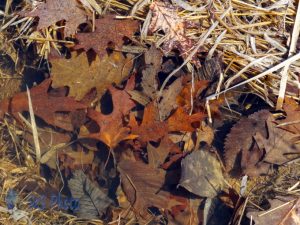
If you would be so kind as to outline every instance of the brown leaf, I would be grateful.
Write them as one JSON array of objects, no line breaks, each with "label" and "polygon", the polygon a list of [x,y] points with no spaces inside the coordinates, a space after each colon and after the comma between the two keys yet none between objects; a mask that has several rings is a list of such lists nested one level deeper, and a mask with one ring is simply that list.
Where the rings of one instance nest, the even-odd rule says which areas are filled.
[{"label": "brown leaf", "polygon": [[163,91],[162,98],[159,103],[158,107],[159,111],[160,119],[163,120],[167,119],[170,114],[172,111],[173,110],[177,108],[176,99],[177,96],[180,92],[182,88],[182,80],[183,79],[179,78],[173,82],[167,89]]},{"label": "brown leaf", "polygon": [[280,119],[280,124],[289,123],[289,124],[280,127],[293,133],[294,134],[300,134],[300,124],[299,120],[300,116],[300,108],[296,101],[290,98],[286,98],[285,101],[284,107],[283,108],[286,113],[287,114],[285,119],[281,120]]},{"label": "brown leaf", "polygon": [[[196,99],[194,98],[199,95],[209,84],[209,81],[205,80],[199,80],[201,81],[196,81],[193,88],[192,83],[190,83],[186,84],[179,94],[176,98],[176,99],[178,106],[181,106],[186,108],[189,109],[191,108],[191,97],[192,95],[192,99]],[[194,87],[194,90],[192,94],[191,96],[191,93],[191,92]]]},{"label": "brown leaf", "polygon": [[167,121],[168,123],[168,127],[169,131],[183,131],[192,132],[196,129],[192,126],[192,123],[196,122],[200,123],[203,118],[204,120],[205,114],[199,112],[191,115],[188,115],[182,107],[179,107],[170,117]]},{"label": "brown leaf", "polygon": [[224,178],[223,178],[221,166],[218,160],[210,153],[206,151],[200,150],[196,150],[184,158],[181,162],[181,174],[180,185],[189,191],[199,196],[204,197],[212,198],[216,196],[224,186]]},{"label": "brown leaf", "polygon": [[254,143],[253,137],[258,131],[263,132],[263,135],[266,136],[265,122],[270,114],[267,110],[263,110],[253,114],[247,118],[243,118],[236,124],[232,127],[230,132],[227,136],[224,147],[225,153],[225,162],[226,170],[230,171],[233,169],[237,169],[239,164],[241,166],[240,156],[242,153],[242,157],[244,170],[251,165],[251,169],[255,168],[254,164],[255,165],[260,159],[263,155],[263,152],[259,151],[259,149],[254,144],[255,150],[251,149]]},{"label": "brown leaf", "polygon": [[135,118],[133,114],[130,115],[130,120],[128,125],[131,129],[132,133],[138,135],[138,139],[143,143],[147,143],[149,141],[156,141],[158,140],[167,134],[168,130],[167,123],[159,120],[157,107],[155,106],[155,102],[151,102],[146,107],[145,106],[143,119],[140,125],[138,123]]},{"label": "brown leaf", "polygon": [[155,48],[155,46],[151,46],[151,47],[145,54],[145,61],[146,67],[142,72],[143,76],[142,77],[141,85],[143,89],[143,91],[151,100],[156,99],[157,95],[156,97],[158,86],[158,80],[157,75],[161,67],[162,61],[162,56],[161,51]]},{"label": "brown leaf", "polygon": [[123,126],[123,117],[128,114],[130,110],[136,105],[131,99],[127,91],[132,90],[135,85],[135,76],[132,76],[127,82],[126,86],[123,90],[119,90],[113,87],[110,87],[109,90],[112,96],[113,106],[113,111],[110,115],[106,115],[89,108],[87,116],[96,122],[100,128],[100,131],[96,133],[92,133],[87,135],[81,135],[81,137],[87,138],[91,138],[96,139],[102,141],[106,144],[111,148],[113,148],[117,146],[119,142],[130,139],[134,139],[138,136],[130,134],[130,129]]},{"label": "brown leaf", "polygon": [[173,206],[179,204],[175,201],[171,201],[170,194],[162,189],[165,179],[166,172],[161,169],[156,169],[148,165],[141,162],[135,162],[127,160],[123,160],[118,165],[118,169],[121,175],[121,181],[123,189],[129,201],[136,212],[143,218],[147,218],[147,208],[152,206],[156,207],[160,209],[169,209]]},{"label": "brown leaf", "polygon": [[55,87],[67,86],[70,88],[69,92],[69,96],[75,97],[76,100],[81,100],[92,88],[96,88],[98,97],[102,96],[108,87],[113,83],[118,84],[125,78],[129,75],[129,73],[132,68],[132,56],[128,55],[126,59],[121,53],[117,52],[113,52],[110,56],[104,54],[102,59],[96,56],[95,60],[89,63],[87,55],[84,53],[78,54],[72,51],[70,59],[55,59],[51,60],[52,67],[51,72],[53,81],[52,83],[52,87],[57,88]]},{"label": "brown leaf", "polygon": [[80,33],[75,36],[79,40],[79,44],[75,46],[75,49],[79,49],[83,48],[87,51],[93,49],[101,58],[108,53],[106,51],[108,45],[113,45],[114,48],[119,50],[122,48],[123,42],[124,37],[131,38],[131,37],[137,29],[139,24],[138,21],[128,19],[122,20],[115,19],[115,15],[108,15],[104,17],[95,20],[95,31],[88,33]]},{"label": "brown leaf", "polygon": [[[51,83],[51,79],[47,79],[37,86],[30,89],[30,93],[32,101],[34,114],[42,119],[49,124],[68,130],[72,131],[74,129],[70,123],[65,123],[65,121],[62,121],[56,116],[58,112],[72,112],[81,109],[85,109],[88,107],[82,103],[76,101],[71,97],[67,97],[59,95],[57,96],[53,96],[47,92]],[[11,99],[7,99],[1,102],[0,103],[0,119],[3,118],[5,113],[9,113],[13,115],[18,121],[21,121],[18,114],[20,112],[29,111],[28,104],[28,98],[26,92],[15,94]]]},{"label": "brown leaf", "polygon": [[149,143],[148,144],[147,146],[148,158],[149,165],[155,168],[158,168],[163,164],[170,152],[175,153],[179,153],[181,152],[177,145],[176,145],[169,139],[167,135],[163,137],[158,147],[156,148]]},{"label": "brown leaf", "polygon": [[[271,207],[268,211],[270,211],[268,213],[264,214],[266,212],[251,212],[247,213],[248,217],[252,216],[254,221],[255,221],[255,225],[275,224],[286,225],[294,225],[299,224],[300,220],[299,216],[299,212],[295,214],[295,210],[299,211],[300,204],[299,203],[299,199],[295,204],[295,200],[291,200],[291,201],[286,200],[272,199],[273,200],[269,200]],[[294,214],[296,216],[292,217],[293,213]]]},{"label": "brown leaf", "polygon": [[195,42],[191,39],[186,36],[187,31],[186,30],[188,24],[187,21],[180,17],[177,13],[176,7],[166,2],[155,1],[150,5],[150,9],[152,12],[152,16],[151,21],[149,27],[149,31],[154,32],[161,30],[165,33],[166,37],[163,46],[164,53],[167,54],[174,49],[178,49],[181,53],[184,59],[190,54],[191,49],[195,46]]},{"label": "brown leaf", "polygon": [[84,10],[80,9],[80,6],[76,0],[47,0],[46,3],[39,3],[34,11],[22,13],[21,15],[29,17],[39,17],[39,21],[37,29],[43,29],[55,24],[57,22],[65,20],[66,22],[64,30],[64,37],[68,37],[76,33],[78,26],[83,23],[87,22],[87,16]]},{"label": "brown leaf", "polygon": [[[294,158],[299,157],[300,151],[300,146],[293,143],[293,139],[295,136],[290,132],[277,128],[274,122],[274,118],[271,113],[266,121],[267,125],[268,133],[268,138],[264,137],[260,132],[257,132],[254,137],[260,149],[265,149],[266,153],[264,157],[264,161],[271,163],[278,164],[282,164]],[[289,154],[291,157],[291,154],[295,154],[289,159]]]}]

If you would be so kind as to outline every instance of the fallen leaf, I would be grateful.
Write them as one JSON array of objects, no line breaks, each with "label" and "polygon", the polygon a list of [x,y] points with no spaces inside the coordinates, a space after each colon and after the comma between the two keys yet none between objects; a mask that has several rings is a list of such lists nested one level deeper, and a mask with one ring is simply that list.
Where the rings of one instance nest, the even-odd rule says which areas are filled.
[{"label": "fallen leaf", "polygon": [[[258,149],[255,145],[253,137],[257,132],[261,132],[265,137],[267,131],[265,126],[265,122],[270,114],[267,110],[262,110],[251,115],[247,118],[243,118],[232,127],[229,133],[226,138],[224,147],[225,153],[225,165],[227,171],[238,170],[240,164],[244,171],[248,171],[247,175],[251,175],[248,173],[251,172],[254,174],[257,174],[255,170],[255,166],[261,158],[263,156],[263,152]],[[264,167],[259,169],[258,171],[268,169]],[[241,157],[243,162],[241,164]]]},{"label": "fallen leaf", "polygon": [[150,166],[141,162],[136,162],[127,160],[123,160],[118,165],[118,169],[120,173],[123,190],[132,206],[136,212],[139,216],[145,219],[148,217],[147,208],[153,206],[159,209],[169,209],[173,206],[178,205],[177,201],[171,201],[170,194],[162,189],[164,183],[166,172],[161,169],[157,169]]},{"label": "fallen leaf", "polygon": [[159,168],[164,162],[169,154],[170,153],[179,153],[181,152],[177,145],[176,145],[169,139],[167,135],[165,136],[164,136],[160,142],[158,147],[155,147],[148,143],[147,148],[148,155],[148,159],[149,165],[155,168]]},{"label": "fallen leaf", "polygon": [[178,105],[186,108],[189,109],[191,108],[191,99],[193,99],[194,100],[196,96],[200,96],[198,95],[205,89],[206,89],[209,83],[209,81],[205,80],[195,81],[194,85],[191,83],[186,84],[176,98],[176,101]]},{"label": "fallen leaf", "polygon": [[95,60],[90,63],[87,56],[84,52],[78,55],[77,52],[72,52],[70,59],[61,58],[59,59],[52,59],[51,62],[52,66],[51,70],[52,78],[52,87],[57,88],[57,87],[68,86],[69,88],[69,96],[75,97],[76,100],[81,100],[92,88],[96,88],[98,97],[101,97],[110,85],[114,83],[118,84],[125,79],[124,78],[128,77],[129,73],[132,68],[132,60],[133,56],[128,54],[126,58],[119,52],[114,52],[110,55],[104,55],[101,59],[96,56]]},{"label": "fallen leaf", "polygon": [[[299,224],[300,220],[299,212],[300,203],[299,199],[295,204],[295,200],[290,200],[271,199],[273,200],[269,200],[271,207],[267,212],[260,212],[262,211],[254,212],[249,212],[247,213],[247,217],[252,217],[255,222],[255,225],[263,225],[267,224],[282,225],[294,225]],[[294,215],[295,216],[293,218],[292,215]],[[296,209],[296,213],[295,215],[295,211]]]},{"label": "fallen leaf", "polygon": [[73,173],[74,177],[68,181],[68,185],[72,194],[72,197],[79,200],[79,210],[75,213],[79,218],[88,219],[99,219],[106,211],[106,210],[113,202],[105,193],[84,174],[82,170],[77,170]]},{"label": "fallen leaf", "polygon": [[144,57],[145,59],[146,68],[142,71],[142,78],[141,85],[143,89],[143,93],[145,93],[147,97],[149,97],[151,100],[156,99],[157,95],[158,83],[158,79],[157,75],[161,67],[162,61],[162,56],[161,51],[156,48],[155,46],[151,46],[151,48],[147,51],[146,52]]},{"label": "fallen leaf", "polygon": [[167,54],[173,49],[177,49],[182,53],[183,58],[187,58],[191,50],[195,47],[195,42],[186,35],[187,31],[186,30],[187,26],[189,25],[187,21],[178,15],[176,9],[173,5],[166,2],[154,1],[150,6],[150,10],[152,11],[152,15],[149,27],[149,32],[154,32],[162,30],[165,34],[165,40],[163,46],[164,53]]},{"label": "fallen leaf", "polygon": [[181,177],[179,185],[183,187],[189,191],[199,196],[204,197],[212,198],[216,196],[222,189],[224,185],[224,178],[223,178],[221,166],[218,160],[210,153],[206,151],[200,150],[196,150],[184,158],[181,162]]},{"label": "fallen leaf", "polygon": [[162,98],[159,102],[158,107],[159,111],[160,119],[163,120],[167,119],[170,114],[173,110],[177,108],[176,99],[177,96],[180,92],[182,88],[182,80],[183,79],[179,78],[173,82],[168,88],[164,90],[162,94]]},{"label": "fallen leaf", "polygon": [[[51,79],[47,79],[40,84],[30,89],[30,93],[32,101],[34,114],[42,119],[46,122],[51,125],[56,126],[69,131],[73,131],[74,128],[71,123],[71,120],[68,122],[60,120],[57,116],[57,113],[63,112],[66,113],[72,112],[81,109],[85,109],[88,107],[84,104],[76,101],[71,97],[60,96],[53,96],[47,92],[51,83]],[[22,92],[15,95],[10,99],[3,100],[0,104],[0,119],[3,118],[5,113],[9,113],[13,115],[18,121],[22,121],[18,114],[29,110],[28,105],[28,98],[26,92]]]},{"label": "fallen leaf", "polygon": [[139,24],[138,21],[129,19],[120,20],[116,19],[114,15],[106,15],[105,17],[95,20],[95,31],[87,33],[80,33],[75,36],[79,40],[79,44],[75,45],[75,49],[79,49],[83,48],[86,51],[93,49],[101,58],[107,54],[107,51],[108,45],[113,45],[114,49],[121,50],[124,40],[123,42],[124,37],[131,38],[131,37],[137,29]]},{"label": "fallen leaf", "polygon": [[285,101],[284,107],[283,108],[286,113],[286,118],[281,120],[279,124],[288,124],[280,127],[293,133],[294,134],[299,134],[300,132],[300,120],[299,122],[300,114],[300,108],[298,103],[294,100],[290,98],[286,98]]},{"label": "fallen leaf", "polygon": [[111,86],[109,90],[112,96],[113,107],[113,111],[111,114],[105,115],[95,110],[91,109],[88,110],[87,116],[96,122],[100,128],[99,132],[87,134],[81,134],[80,136],[83,138],[91,138],[99,140],[103,142],[112,149],[118,145],[118,143],[124,140],[135,139],[138,135],[130,134],[130,130],[128,127],[124,127],[123,123],[123,119],[135,105],[135,104],[131,99],[127,92],[133,89],[135,85],[135,76],[132,76],[127,82],[126,86],[125,86],[124,90],[119,90]]},{"label": "fallen leaf", "polygon": [[300,151],[300,146],[293,143],[293,139],[294,135],[290,132],[277,128],[274,122],[274,117],[270,114],[266,121],[268,133],[268,138],[266,138],[258,131],[254,136],[255,140],[261,150],[265,149],[266,153],[263,160],[267,162],[280,165],[294,158],[299,157]]},{"label": "fallen leaf", "polygon": [[131,128],[132,135],[133,134],[134,134],[138,135],[138,139],[143,143],[147,143],[149,141],[156,141],[158,140],[167,134],[168,130],[167,123],[165,122],[160,121],[158,117],[158,110],[156,106],[155,107],[155,102],[151,102],[145,107],[144,112],[143,119],[140,125],[138,123],[135,118],[133,114],[130,114],[130,120],[127,126]]},{"label": "fallen leaf", "polygon": [[39,3],[35,9],[30,12],[25,12],[20,15],[31,17],[39,17],[38,30],[49,27],[49,26],[53,25],[57,22],[65,20],[64,37],[68,37],[75,34],[79,25],[87,21],[87,14],[84,10],[80,8],[80,6],[76,0],[48,0],[44,3]]},{"label": "fallen leaf", "polygon": [[202,122],[200,121],[205,118],[205,114],[200,112],[190,115],[188,115],[182,107],[179,107],[169,118],[167,121],[168,123],[168,127],[169,131],[183,131],[192,132],[196,129],[192,126],[192,123],[198,122],[198,123]]},{"label": "fallen leaf", "polygon": [[63,150],[59,152],[58,156],[60,160],[62,163],[60,166],[61,168],[73,170],[74,169],[78,169],[83,167],[84,166],[88,166],[92,165],[92,161],[93,163],[95,153],[89,149],[88,152],[85,152],[82,147],[78,147],[78,144],[77,147],[76,151],[72,150],[73,151],[67,150]]}]

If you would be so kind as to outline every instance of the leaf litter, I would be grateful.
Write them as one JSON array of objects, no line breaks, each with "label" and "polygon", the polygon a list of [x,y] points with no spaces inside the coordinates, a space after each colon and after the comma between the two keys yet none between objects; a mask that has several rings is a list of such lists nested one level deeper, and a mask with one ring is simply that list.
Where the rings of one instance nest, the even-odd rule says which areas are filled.
[{"label": "leaf litter", "polygon": [[[112,224],[254,224],[299,224],[299,139],[300,135],[298,61],[299,5],[287,1],[256,3],[249,1],[207,1],[199,3],[194,1],[104,1],[46,0],[42,2],[32,1],[8,2],[0,5],[2,25],[0,34],[3,41],[0,51],[6,59],[0,65],[0,82],[9,80],[12,85],[1,84],[0,113],[1,201],[0,213],[5,222],[25,220],[30,224],[46,224],[50,214],[51,222],[58,224],[79,224],[83,223]],[[38,194],[46,197],[46,203],[51,200],[50,194],[58,192],[65,197],[79,198],[80,206],[78,211],[67,210],[59,206],[37,211],[26,200],[26,194],[36,193],[34,186],[40,187]],[[39,143],[41,147],[41,157],[37,156],[29,116],[29,104],[25,88],[29,86]],[[13,190],[18,192],[18,198],[10,199]],[[26,184],[22,190],[24,180]]]}]

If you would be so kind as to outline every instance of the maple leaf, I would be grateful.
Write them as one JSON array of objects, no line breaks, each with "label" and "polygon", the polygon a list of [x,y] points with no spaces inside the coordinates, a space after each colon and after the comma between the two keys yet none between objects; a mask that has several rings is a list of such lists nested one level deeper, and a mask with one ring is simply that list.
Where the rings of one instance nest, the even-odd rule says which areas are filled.
[{"label": "maple leaf", "polygon": [[69,96],[75,97],[76,100],[81,100],[92,88],[96,88],[98,97],[102,96],[109,86],[113,83],[119,84],[124,78],[128,77],[130,71],[133,63],[131,54],[126,59],[121,53],[117,52],[113,52],[110,56],[106,55],[101,59],[96,56],[95,60],[89,63],[87,55],[84,53],[78,54],[72,51],[70,59],[55,59],[51,60],[52,67],[51,72],[53,82],[52,83],[52,87],[57,88],[55,87],[68,86],[69,88]]},{"label": "maple leaf", "polygon": [[114,18],[116,17],[112,15],[108,15],[104,17],[95,20],[95,31],[88,33],[80,33],[75,36],[79,40],[79,44],[75,45],[75,49],[79,49],[83,48],[87,51],[92,49],[101,57],[108,53],[106,51],[108,44],[113,45],[113,47],[120,50],[123,44],[124,37],[130,38],[138,28],[138,21],[126,19],[127,20],[118,20]]},{"label": "maple leaf", "polygon": [[158,208],[169,209],[173,206],[180,204],[175,200],[170,198],[171,194],[161,189],[165,180],[166,172],[161,169],[157,169],[150,166],[141,162],[136,162],[128,160],[122,160],[118,165],[118,169],[120,173],[121,177],[121,181],[123,189],[129,201],[136,212],[143,218],[147,218],[147,208],[153,206]]},{"label": "maple leaf", "polygon": [[166,35],[163,47],[165,54],[167,54],[173,49],[178,49],[181,53],[184,58],[185,58],[189,55],[190,51],[195,45],[194,41],[186,36],[186,30],[188,23],[183,18],[179,17],[174,6],[165,2],[154,1],[150,6],[150,10],[152,11],[152,16],[151,21],[149,27],[149,31],[153,32],[161,30],[164,31],[165,35]]},{"label": "maple leaf", "polygon": [[88,110],[87,116],[96,122],[100,128],[100,131],[96,133],[92,133],[87,135],[81,135],[81,137],[87,138],[91,138],[99,140],[103,142],[111,148],[111,149],[117,146],[119,142],[125,140],[134,139],[138,136],[130,134],[130,129],[123,126],[123,117],[128,114],[130,110],[136,105],[131,99],[127,91],[133,90],[135,83],[135,76],[132,76],[127,82],[126,86],[123,90],[119,90],[113,87],[110,87],[109,90],[112,96],[113,107],[113,111],[110,115],[105,115],[92,109]]},{"label": "maple leaf", "polygon": [[37,29],[41,29],[49,27],[57,22],[65,20],[66,22],[64,32],[65,37],[68,37],[76,33],[78,26],[83,23],[87,22],[87,16],[85,11],[79,8],[81,7],[76,0],[47,0],[46,3],[39,3],[33,11],[29,12],[25,12],[20,15],[31,17],[39,17],[39,21]]},{"label": "maple leaf", "polygon": [[[69,126],[71,125],[68,122],[59,120],[56,113],[59,112],[72,112],[81,109],[85,109],[88,107],[86,105],[75,100],[71,97],[67,97],[59,95],[57,96],[53,96],[47,93],[50,85],[51,85],[51,79],[47,79],[37,86],[30,89],[30,93],[32,101],[34,114],[42,119],[49,124],[71,131],[75,128]],[[29,110],[28,101],[28,97],[26,92],[22,92],[15,95],[10,99],[3,100],[0,104],[0,119],[3,118],[5,113],[9,113],[13,115],[18,121],[22,121],[17,113]]]},{"label": "maple leaf", "polygon": [[138,135],[138,139],[143,143],[147,143],[149,141],[156,141],[158,140],[167,134],[168,130],[167,123],[165,122],[160,121],[158,117],[158,110],[156,106],[155,107],[155,102],[151,102],[145,107],[144,112],[143,119],[140,125],[138,123],[135,118],[133,114],[130,115],[130,120],[127,126],[131,128],[132,133]]}]

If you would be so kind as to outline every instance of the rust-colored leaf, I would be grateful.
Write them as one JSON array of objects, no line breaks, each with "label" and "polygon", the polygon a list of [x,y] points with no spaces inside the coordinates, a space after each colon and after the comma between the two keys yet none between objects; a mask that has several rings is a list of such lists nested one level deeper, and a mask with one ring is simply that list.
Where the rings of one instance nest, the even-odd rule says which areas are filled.
[{"label": "rust-colored leaf", "polygon": [[147,148],[148,155],[148,159],[149,165],[155,168],[159,168],[164,162],[169,154],[170,153],[179,153],[181,152],[177,145],[174,144],[168,137],[168,135],[167,135],[163,137],[158,147],[155,147],[148,143]]},{"label": "rust-colored leaf", "polygon": [[75,34],[79,25],[87,21],[87,17],[86,13],[80,6],[76,0],[48,0],[44,3],[39,3],[35,9],[30,12],[26,12],[21,14],[22,15],[30,17],[39,17],[38,29],[46,28],[60,21],[65,21],[64,36],[68,37]]},{"label": "rust-colored leaf", "polygon": [[[67,97],[63,96],[59,93],[57,97],[48,93],[49,86],[51,85],[51,79],[47,79],[40,84],[39,86],[33,87],[30,91],[33,107],[34,114],[42,119],[49,124],[62,128],[66,130],[71,130],[75,129],[71,126],[70,128],[71,119],[70,123],[59,119],[59,117],[57,117],[57,113],[62,112],[66,113],[75,111],[81,109],[85,109],[88,107],[86,105],[75,100],[71,97]],[[4,118],[3,117],[5,113],[9,113],[13,115],[18,121],[21,121],[18,114],[20,112],[29,111],[28,104],[28,98],[26,92],[22,92],[15,95],[10,99],[3,100],[0,104],[0,118]]]},{"label": "rust-colored leaf", "polygon": [[192,126],[192,123],[198,122],[199,124],[203,118],[204,120],[205,114],[203,113],[197,113],[190,115],[181,107],[179,107],[170,117],[167,121],[168,123],[168,127],[169,131],[183,131],[192,132],[196,129]]},{"label": "rust-colored leaf", "polygon": [[151,102],[146,107],[145,106],[143,119],[140,125],[138,123],[135,118],[133,114],[130,115],[130,120],[128,125],[131,129],[132,133],[138,135],[138,139],[143,143],[147,143],[149,141],[157,141],[161,138],[167,134],[168,130],[167,123],[163,121],[163,122],[159,120],[159,116],[157,107],[155,106],[155,102]]},{"label": "rust-colored leaf", "polygon": [[110,148],[114,148],[120,142],[124,140],[133,139],[137,137],[136,135],[132,135],[129,128],[123,126],[123,117],[128,114],[130,110],[136,105],[131,99],[127,91],[134,89],[135,81],[134,82],[135,77],[133,75],[127,82],[127,84],[124,90],[119,90],[113,87],[110,87],[109,90],[112,96],[113,106],[113,111],[110,115],[105,115],[99,112],[92,109],[88,110],[87,116],[96,122],[100,128],[100,131],[96,133],[92,133],[87,135],[82,135],[82,137],[96,139],[101,141],[108,145]]},{"label": "rust-colored leaf", "polygon": [[170,199],[170,194],[162,189],[164,184],[166,172],[164,170],[151,167],[148,165],[141,162],[136,162],[127,160],[123,160],[118,165],[118,169],[121,175],[121,181],[123,189],[129,201],[134,209],[138,215],[144,219],[146,219],[149,215],[147,212],[147,208],[152,206],[156,207],[160,209],[170,209],[171,207],[179,204],[178,202]]},{"label": "rust-colored leaf", "polygon": [[106,54],[106,50],[109,46],[120,50],[123,44],[124,37],[130,38],[138,28],[138,21],[128,19],[122,20],[115,19],[115,15],[108,15],[104,17],[95,20],[95,31],[88,33],[80,33],[75,36],[79,40],[79,44],[75,46],[75,49],[79,49],[83,48],[87,51],[92,49],[102,58]]},{"label": "rust-colored leaf", "polygon": [[70,59],[55,59],[51,60],[52,67],[51,72],[53,78],[52,87],[57,88],[55,87],[67,86],[70,88],[69,92],[69,96],[75,97],[76,100],[81,100],[92,88],[96,88],[97,92],[97,96],[100,97],[112,83],[120,83],[124,78],[128,76],[130,71],[132,67],[132,56],[128,55],[126,59],[122,54],[118,52],[114,52],[109,56],[106,54],[101,60],[97,55],[95,60],[89,63],[87,55],[84,53],[78,54],[72,51]]}]

